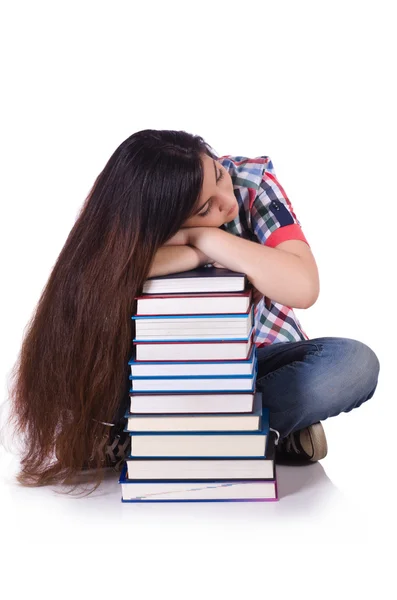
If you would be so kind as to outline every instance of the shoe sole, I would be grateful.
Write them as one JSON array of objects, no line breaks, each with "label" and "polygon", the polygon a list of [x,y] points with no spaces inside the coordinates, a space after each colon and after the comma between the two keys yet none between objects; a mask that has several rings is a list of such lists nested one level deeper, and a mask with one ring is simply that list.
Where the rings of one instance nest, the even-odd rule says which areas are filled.
[{"label": "shoe sole", "polygon": [[327,442],[323,428],[320,422],[318,422],[306,428],[301,432],[300,441],[303,449],[310,458],[310,461],[315,462],[322,459],[327,455],[328,449]]}]

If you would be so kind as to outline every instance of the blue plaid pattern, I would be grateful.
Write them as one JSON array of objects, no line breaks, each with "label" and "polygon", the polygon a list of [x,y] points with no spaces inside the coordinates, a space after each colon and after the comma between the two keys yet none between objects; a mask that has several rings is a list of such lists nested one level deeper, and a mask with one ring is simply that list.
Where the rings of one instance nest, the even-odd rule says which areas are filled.
[{"label": "blue plaid pattern", "polygon": [[[224,155],[217,159],[230,174],[234,188],[234,193],[239,205],[239,214],[232,222],[224,224],[220,228],[233,234],[274,248],[283,241],[294,239],[302,240],[309,245],[290,201],[276,176],[272,162],[269,156],[261,156],[254,158],[240,156]],[[270,344],[286,342],[292,342],[309,339],[292,308],[272,301],[268,309],[263,299],[255,306],[255,328],[254,341],[257,347],[265,346]]]}]

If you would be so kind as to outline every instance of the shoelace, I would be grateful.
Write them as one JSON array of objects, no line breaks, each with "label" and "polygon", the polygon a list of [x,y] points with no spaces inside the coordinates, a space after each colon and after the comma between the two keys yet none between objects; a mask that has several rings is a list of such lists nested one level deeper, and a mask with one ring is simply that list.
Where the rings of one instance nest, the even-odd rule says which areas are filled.
[{"label": "shoelace", "polygon": [[298,454],[302,453],[301,452],[297,445],[294,434],[292,431],[287,437],[282,440],[283,444],[285,447],[286,452],[290,453],[292,450],[296,452]]},{"label": "shoelace", "polygon": [[280,436],[279,431],[271,427],[269,427],[269,430],[273,432],[276,436],[275,445],[277,446],[279,444],[280,440]]}]

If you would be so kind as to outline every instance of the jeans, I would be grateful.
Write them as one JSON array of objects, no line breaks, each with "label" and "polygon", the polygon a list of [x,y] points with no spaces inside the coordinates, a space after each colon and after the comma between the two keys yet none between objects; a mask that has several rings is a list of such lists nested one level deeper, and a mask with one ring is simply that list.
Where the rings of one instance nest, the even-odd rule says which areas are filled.
[{"label": "jeans", "polygon": [[373,350],[363,343],[354,339],[335,337],[324,337],[302,341],[279,343],[257,348],[258,368],[256,383],[256,391],[262,391],[263,406],[269,409],[269,425],[278,431],[282,439],[290,433],[343,412],[348,412],[372,397],[377,386],[380,367],[379,361]]}]

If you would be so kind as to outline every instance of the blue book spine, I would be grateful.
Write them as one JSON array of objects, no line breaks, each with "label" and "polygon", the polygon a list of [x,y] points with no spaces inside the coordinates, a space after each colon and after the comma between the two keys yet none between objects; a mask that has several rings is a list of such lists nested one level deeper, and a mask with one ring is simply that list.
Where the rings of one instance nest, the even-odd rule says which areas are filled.
[{"label": "blue book spine", "polygon": [[254,397],[252,409],[250,412],[244,413],[131,413],[128,411],[124,414],[124,418],[128,418],[132,417],[135,419],[152,417],[150,418],[174,418],[183,417],[194,418],[194,416],[216,418],[214,419],[233,416],[232,417],[258,416],[262,416],[264,409],[262,405],[262,395],[260,392],[256,392]]},{"label": "blue book spine", "polygon": [[216,319],[238,318],[245,319],[254,312],[252,309],[244,313],[219,313],[197,314],[183,314],[161,315],[144,315],[140,316],[136,315],[131,316],[131,319],[136,320],[149,320],[172,319]]},{"label": "blue book spine", "polygon": [[214,435],[231,436],[239,435],[260,436],[267,436],[269,433],[269,409],[265,407],[262,407],[261,429],[252,431],[176,431],[172,432],[168,431],[143,431],[131,432],[125,427],[123,431],[128,432],[130,436],[165,436],[169,435],[176,436],[190,436],[201,435],[210,436]]},{"label": "blue book spine", "polygon": [[211,318],[219,318],[236,317],[246,319],[249,314],[249,321],[252,326],[248,335],[243,337],[223,338],[209,338],[205,336],[204,338],[185,338],[180,336],[179,337],[177,331],[173,337],[153,339],[148,340],[136,337],[131,341],[136,342],[142,342],[146,341],[151,343],[162,342],[182,341],[187,342],[196,342],[201,341],[214,342],[218,341],[222,342],[241,341],[247,341],[250,339],[252,330],[254,326],[254,305],[252,305],[250,310],[246,313],[222,314],[217,313],[208,315],[160,315],[152,317],[134,315],[130,318],[135,320],[142,319],[162,319],[160,318],[171,319],[179,318],[181,319],[192,318],[196,319]]},{"label": "blue book spine", "polygon": [[[239,497],[233,498],[211,498],[201,499],[197,498],[181,499],[148,499],[141,497],[130,499],[121,498],[121,502],[126,503],[149,503],[158,502],[162,503],[177,502],[259,502],[279,501],[278,493],[277,482],[276,478],[274,480],[264,479],[254,480],[257,482],[261,482],[273,492],[271,496],[267,498],[260,497],[254,498],[243,498]],[[203,484],[207,487],[226,487],[233,488],[233,486],[250,485],[252,480],[207,480],[204,482],[201,480],[187,480],[183,483],[197,484],[197,489],[202,490]],[[130,485],[134,486],[137,483],[154,483],[158,484],[165,483],[181,483],[181,480],[146,480],[142,482],[129,480],[126,478],[127,472],[127,466],[125,462],[119,480],[119,484]]]},{"label": "blue book spine", "polygon": [[192,375],[170,376],[165,375],[157,376],[135,376],[129,375],[129,380],[158,380],[160,379],[171,380],[208,379],[252,379],[254,376],[254,374],[249,374],[247,375],[198,375],[190,376]]},{"label": "blue book spine", "polygon": [[[256,356],[256,348],[255,344],[253,344],[248,355],[247,359],[237,360],[221,360],[223,361],[215,360],[203,360],[177,361],[178,365],[190,364],[195,363],[193,364],[199,363],[203,365],[210,364],[208,365],[228,364],[233,366],[237,364],[250,364]],[[165,365],[170,364],[174,365],[176,361],[144,361],[144,365],[159,365],[157,364]],[[142,365],[142,361],[138,361],[133,358],[131,358],[128,362],[129,365]]]}]

